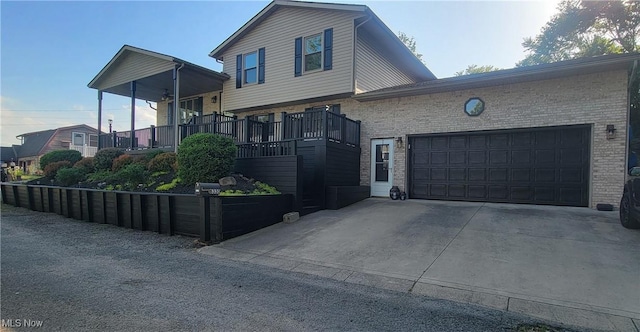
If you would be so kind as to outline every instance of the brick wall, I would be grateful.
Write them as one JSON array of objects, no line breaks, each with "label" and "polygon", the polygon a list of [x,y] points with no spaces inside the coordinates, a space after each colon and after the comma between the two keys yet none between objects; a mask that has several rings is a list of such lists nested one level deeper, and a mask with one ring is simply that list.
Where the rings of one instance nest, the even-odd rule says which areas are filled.
[{"label": "brick wall", "polygon": [[[394,98],[360,103],[350,98],[275,108],[239,114],[239,118],[249,115],[274,112],[276,116],[276,122],[280,120],[279,112],[301,112],[307,107],[329,104],[341,104],[341,111],[353,120],[361,120],[361,185],[370,185],[370,143],[372,139],[403,137],[403,147],[394,149],[394,172],[393,183],[403,190],[407,189],[406,156],[407,135],[456,132],[582,124],[592,124],[591,143],[591,161],[590,206],[594,208],[597,203],[608,203],[617,206],[621,196],[625,177],[626,125],[628,109],[627,92],[627,74],[625,70],[573,76],[555,79],[416,96]],[[471,97],[480,97],[485,103],[485,110],[479,117],[469,117],[463,111],[464,103]],[[617,130],[615,139],[606,140],[606,124],[614,124]]]}]

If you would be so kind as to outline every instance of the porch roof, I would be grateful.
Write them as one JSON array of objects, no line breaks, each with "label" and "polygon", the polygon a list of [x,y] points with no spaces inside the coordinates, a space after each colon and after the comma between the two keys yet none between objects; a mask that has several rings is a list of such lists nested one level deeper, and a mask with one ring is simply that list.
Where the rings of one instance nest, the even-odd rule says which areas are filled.
[{"label": "porch roof", "polygon": [[184,65],[180,71],[180,96],[191,96],[217,90],[222,90],[222,85],[225,80],[229,79],[229,75],[217,72],[171,56],[127,45],[124,45],[117,53],[93,79],[87,86],[102,91],[123,96],[131,97],[130,82],[136,81],[136,98],[155,102],[160,101],[166,90],[173,95],[173,69]]}]

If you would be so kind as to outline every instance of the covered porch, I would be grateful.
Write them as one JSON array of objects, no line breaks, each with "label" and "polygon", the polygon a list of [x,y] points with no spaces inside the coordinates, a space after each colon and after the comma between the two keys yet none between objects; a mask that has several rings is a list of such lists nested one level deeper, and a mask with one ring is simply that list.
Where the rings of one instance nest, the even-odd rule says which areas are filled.
[{"label": "covered porch", "polygon": [[[179,100],[183,97],[196,96],[209,92],[222,90],[223,83],[229,76],[174,57],[130,46],[125,44],[109,62],[94,78],[87,86],[97,90],[98,108],[98,132],[99,138],[98,149],[114,146],[132,150],[161,147],[167,149],[176,150],[181,138],[181,114],[180,103],[172,102],[171,116],[169,125],[140,129],[135,127],[136,115],[136,100],[143,100],[148,102],[171,101]],[[129,97],[131,101],[130,114],[130,130],[117,132],[106,133],[102,131],[103,122],[102,101],[104,92],[122,96]]]}]

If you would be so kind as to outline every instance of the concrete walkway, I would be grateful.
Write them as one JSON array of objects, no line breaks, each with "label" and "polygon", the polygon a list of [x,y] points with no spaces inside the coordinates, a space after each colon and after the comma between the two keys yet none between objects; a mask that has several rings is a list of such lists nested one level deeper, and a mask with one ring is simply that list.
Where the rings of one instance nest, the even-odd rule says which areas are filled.
[{"label": "concrete walkway", "polygon": [[572,326],[614,331],[637,331],[640,326],[640,231],[627,230],[620,226],[616,212],[603,212],[582,208],[481,203],[424,201],[419,200],[395,201],[388,199],[372,198],[337,211],[321,211],[304,217],[292,224],[282,223],[220,244],[199,249],[201,253],[356,283],[486,306],[525,314]]}]

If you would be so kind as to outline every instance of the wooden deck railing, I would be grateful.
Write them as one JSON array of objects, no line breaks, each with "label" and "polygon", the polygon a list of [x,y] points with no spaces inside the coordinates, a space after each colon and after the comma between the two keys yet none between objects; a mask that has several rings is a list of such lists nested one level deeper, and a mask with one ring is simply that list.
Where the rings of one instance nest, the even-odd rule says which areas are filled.
[{"label": "wooden deck railing", "polygon": [[[360,122],[349,119],[344,115],[336,114],[331,112],[314,110],[305,112],[288,114],[283,111],[282,116],[283,121],[273,122],[261,122],[248,118],[242,119],[221,115],[216,113],[195,118],[190,123],[179,125],[179,136],[180,140],[197,133],[214,133],[232,138],[239,146],[238,155],[253,155],[255,151],[261,151],[270,155],[280,155],[295,154],[295,144],[285,143],[289,141],[304,140],[319,140],[323,139],[353,147],[358,147],[360,139]],[[152,126],[148,128],[138,129],[131,136],[131,131],[116,132],[101,134],[99,138],[100,148],[115,147],[132,150],[140,150],[154,148],[173,148],[174,142],[174,128],[171,124],[166,126]]]}]

